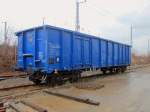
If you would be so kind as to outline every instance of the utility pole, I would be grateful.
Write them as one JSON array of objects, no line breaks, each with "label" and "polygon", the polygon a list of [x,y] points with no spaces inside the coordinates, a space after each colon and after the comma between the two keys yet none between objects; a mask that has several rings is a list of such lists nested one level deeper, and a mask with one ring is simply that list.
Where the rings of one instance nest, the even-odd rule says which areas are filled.
[{"label": "utility pole", "polygon": [[[133,42],[133,25],[131,23],[130,30],[130,39],[131,51],[131,56],[133,59],[132,54]],[[133,62],[131,58],[131,60],[131,65]]]},{"label": "utility pole", "polygon": [[131,29],[129,30],[131,30],[130,35],[130,40],[131,44],[130,42],[132,48],[133,44],[133,25],[131,25]]},{"label": "utility pole", "polygon": [[87,1],[88,0],[83,0],[85,1],[80,2],[77,0],[76,1],[76,26],[75,30],[79,32],[80,30],[80,16],[79,18],[80,14],[80,4],[86,3]]},{"label": "utility pole", "polygon": [[7,22],[6,21],[1,23],[4,23],[4,42],[6,45],[7,39]]},{"label": "utility pole", "polygon": [[16,58],[17,54],[17,40],[15,39],[14,51],[14,55],[15,61],[14,59],[14,64],[16,64],[17,60],[17,56]]},{"label": "utility pole", "polygon": [[43,25],[45,25],[45,17],[43,17],[42,22]]},{"label": "utility pole", "polygon": [[148,58],[150,55],[150,40],[148,40],[148,51],[147,49],[148,53]]}]

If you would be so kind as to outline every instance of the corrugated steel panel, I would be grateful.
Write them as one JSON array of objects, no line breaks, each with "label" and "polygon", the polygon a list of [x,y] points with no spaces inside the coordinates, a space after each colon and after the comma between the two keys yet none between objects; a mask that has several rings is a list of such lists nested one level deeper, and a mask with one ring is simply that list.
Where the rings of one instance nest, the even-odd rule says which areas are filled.
[{"label": "corrugated steel panel", "polygon": [[61,70],[59,71],[87,68],[107,68],[117,66],[127,66],[132,63],[131,62],[131,47],[127,45],[111,41],[93,36],[64,29],[45,25],[45,26],[33,28],[33,29],[26,30],[17,33],[18,39],[18,66],[23,69],[26,70],[29,68],[36,70],[41,69],[50,73],[56,69]]}]

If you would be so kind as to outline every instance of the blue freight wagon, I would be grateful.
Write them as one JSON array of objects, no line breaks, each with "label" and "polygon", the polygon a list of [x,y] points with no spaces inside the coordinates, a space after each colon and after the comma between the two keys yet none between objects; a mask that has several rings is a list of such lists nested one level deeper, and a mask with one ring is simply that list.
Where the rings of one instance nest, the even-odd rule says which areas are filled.
[{"label": "blue freight wagon", "polygon": [[18,37],[18,61],[17,68],[24,71],[28,72],[30,76],[29,79],[38,84],[44,81],[49,84],[53,84],[57,82],[62,83],[63,78],[69,78],[70,81],[75,81],[81,77],[81,71],[100,69],[104,74],[108,71],[113,72],[125,71],[127,67],[131,64],[131,46],[123,44],[109,40],[103,39],[98,37],[77,32],[65,29],[47,25],[36,27],[15,33]]}]

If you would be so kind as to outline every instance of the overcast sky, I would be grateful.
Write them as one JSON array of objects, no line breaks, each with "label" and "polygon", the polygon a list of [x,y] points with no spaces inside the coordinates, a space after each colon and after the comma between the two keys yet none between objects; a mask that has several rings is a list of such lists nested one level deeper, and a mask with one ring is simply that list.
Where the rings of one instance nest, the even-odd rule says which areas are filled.
[{"label": "overcast sky", "polygon": [[[143,53],[147,54],[147,47],[148,39],[150,39],[150,30],[149,32],[150,26],[150,0],[87,0],[87,4],[82,4],[80,8],[80,12],[81,32],[87,33],[100,36],[100,37],[117,41],[125,43],[130,45],[130,29],[131,23],[133,26],[133,47],[139,54]],[[75,0],[0,0],[0,22],[5,20],[8,21],[9,26],[16,31],[23,29],[40,25],[42,25],[42,18],[45,17],[45,23],[56,26],[67,28],[74,30],[75,24]],[[0,33],[2,39],[3,29],[3,24],[0,23]]]}]

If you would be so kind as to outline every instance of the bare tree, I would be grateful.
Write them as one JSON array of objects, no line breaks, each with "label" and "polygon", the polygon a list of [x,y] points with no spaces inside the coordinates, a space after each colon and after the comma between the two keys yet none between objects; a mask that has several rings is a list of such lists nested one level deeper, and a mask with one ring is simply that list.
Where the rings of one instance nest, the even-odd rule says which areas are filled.
[{"label": "bare tree", "polygon": [[0,55],[0,71],[11,70],[11,69],[16,63],[16,56],[17,52],[16,54],[17,50],[16,51],[17,43],[17,39],[14,34],[14,28],[12,27],[7,27],[7,33],[4,35],[7,36],[7,37],[4,42],[0,44],[0,52],[1,50]]}]

